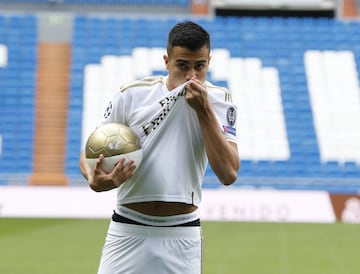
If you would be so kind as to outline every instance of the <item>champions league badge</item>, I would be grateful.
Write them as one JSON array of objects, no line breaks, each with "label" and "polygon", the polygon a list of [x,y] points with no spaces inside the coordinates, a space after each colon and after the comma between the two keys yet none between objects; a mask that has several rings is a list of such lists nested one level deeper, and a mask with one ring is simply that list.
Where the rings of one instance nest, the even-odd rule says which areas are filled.
[{"label": "champions league badge", "polygon": [[227,111],[227,119],[228,125],[233,126],[235,125],[236,121],[236,111],[234,107],[229,107]]},{"label": "champions league badge", "polygon": [[104,113],[104,117],[105,119],[109,117],[111,113],[112,109],[112,102],[110,101]]}]

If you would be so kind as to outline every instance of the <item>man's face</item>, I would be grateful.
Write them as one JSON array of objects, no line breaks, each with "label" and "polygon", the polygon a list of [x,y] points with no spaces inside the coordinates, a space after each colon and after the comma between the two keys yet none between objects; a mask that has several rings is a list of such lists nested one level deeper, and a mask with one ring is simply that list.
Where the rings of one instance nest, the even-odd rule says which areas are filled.
[{"label": "man's face", "polygon": [[165,64],[169,74],[168,82],[167,85],[169,90],[173,89],[185,82],[195,77],[202,82],[206,81],[206,76],[208,71],[210,58],[209,52],[209,48],[205,46],[197,51],[192,51],[183,47],[175,46],[169,56],[164,55]]}]

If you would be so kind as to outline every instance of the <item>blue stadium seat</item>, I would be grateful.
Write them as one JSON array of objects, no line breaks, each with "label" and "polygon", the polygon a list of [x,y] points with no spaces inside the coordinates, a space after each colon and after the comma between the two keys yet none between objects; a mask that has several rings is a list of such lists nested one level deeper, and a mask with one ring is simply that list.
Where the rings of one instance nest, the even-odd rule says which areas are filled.
[{"label": "blue stadium seat", "polygon": [[360,178],[360,165],[355,162],[346,161],[343,165],[342,168],[345,177],[354,178]]}]

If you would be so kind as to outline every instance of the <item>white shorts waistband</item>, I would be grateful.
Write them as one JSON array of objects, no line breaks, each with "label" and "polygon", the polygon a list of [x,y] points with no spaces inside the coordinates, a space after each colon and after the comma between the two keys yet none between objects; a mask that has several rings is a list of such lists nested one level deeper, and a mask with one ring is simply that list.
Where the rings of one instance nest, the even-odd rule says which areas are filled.
[{"label": "white shorts waistband", "polygon": [[123,206],[118,206],[115,212],[120,215],[127,218],[140,223],[152,226],[173,226],[182,224],[196,220],[199,218],[196,210],[192,213],[169,216],[162,217],[164,216],[155,216],[147,215],[125,207]]},{"label": "white shorts waistband", "polygon": [[124,235],[124,234],[132,236],[149,237],[175,238],[192,238],[196,237],[201,238],[201,227],[161,227],[147,226],[128,224],[111,221],[109,226],[108,233],[110,235]]}]

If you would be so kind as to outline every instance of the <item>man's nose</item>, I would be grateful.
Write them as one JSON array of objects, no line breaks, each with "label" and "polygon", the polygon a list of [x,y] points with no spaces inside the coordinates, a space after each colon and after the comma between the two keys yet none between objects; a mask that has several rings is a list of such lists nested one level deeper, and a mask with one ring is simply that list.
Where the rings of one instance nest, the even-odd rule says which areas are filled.
[{"label": "man's nose", "polygon": [[194,69],[189,69],[189,70],[186,74],[186,79],[189,80],[195,77],[196,79],[197,77],[196,70]]}]

